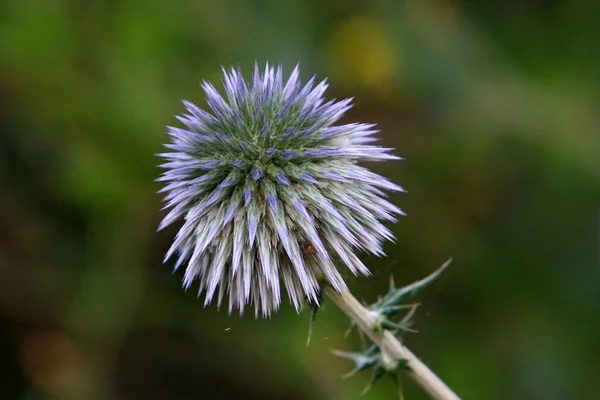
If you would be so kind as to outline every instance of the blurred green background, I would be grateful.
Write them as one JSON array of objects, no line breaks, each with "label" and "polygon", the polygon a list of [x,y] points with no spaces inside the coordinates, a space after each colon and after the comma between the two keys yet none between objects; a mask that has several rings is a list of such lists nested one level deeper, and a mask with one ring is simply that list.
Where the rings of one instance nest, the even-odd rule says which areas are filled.
[{"label": "blurred green background", "polygon": [[[204,104],[199,81],[221,79],[220,66],[239,65],[247,72],[255,61],[282,63],[288,74],[298,61],[305,79],[314,74],[331,79],[330,97],[355,97],[356,105],[345,121],[378,122],[384,144],[394,146],[407,161],[371,166],[410,191],[393,199],[409,214],[393,227],[399,241],[386,245],[387,259],[367,258],[375,276],[351,282],[360,300],[372,301],[386,290],[390,274],[404,284],[426,275],[452,255],[453,266],[421,296],[415,334],[406,337],[407,345],[465,399],[600,399],[600,106],[600,4],[592,1],[509,0],[492,2],[457,0],[354,1],[222,0],[204,1],[130,0],[89,1],[57,0],[2,0],[0,8],[0,398],[33,400],[208,399],[358,399],[369,375],[340,379],[353,365],[330,354],[329,349],[358,349],[356,339],[343,339],[348,320],[329,302],[318,317],[311,345],[306,347],[308,312],[297,315],[288,303],[270,320],[255,320],[251,312],[243,318],[203,306],[193,291],[181,292],[181,275],[160,262],[177,228],[155,234],[161,215],[156,154],[167,139],[163,129],[183,110],[180,98]],[[393,383],[384,379],[363,399],[391,399],[397,396]],[[427,399],[420,389],[405,380],[406,399]]]}]

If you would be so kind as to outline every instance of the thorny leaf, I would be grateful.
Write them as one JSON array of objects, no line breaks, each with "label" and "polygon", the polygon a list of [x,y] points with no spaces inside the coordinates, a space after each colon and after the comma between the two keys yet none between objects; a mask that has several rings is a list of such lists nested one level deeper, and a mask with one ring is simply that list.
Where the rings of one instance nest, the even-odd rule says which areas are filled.
[{"label": "thorny leaf", "polygon": [[[384,330],[388,330],[397,337],[407,331],[414,332],[410,329],[411,321],[419,304],[408,305],[399,303],[406,297],[415,295],[432,282],[450,265],[453,259],[449,259],[443,265],[430,275],[423,279],[401,288],[396,288],[392,278],[390,288],[386,295],[373,304],[367,307],[371,311],[376,312],[379,316],[376,328],[382,335]],[[359,332],[363,345],[363,352],[346,352],[338,350],[331,351],[335,355],[352,360],[355,364],[355,368],[343,377],[347,378],[372,367],[372,375],[367,385],[362,392],[362,395],[369,391],[373,384],[385,375],[389,375],[398,384],[399,392],[399,399],[403,398],[398,372],[402,369],[408,368],[407,360],[403,359],[391,361],[381,353],[381,349],[375,344],[369,345],[366,336]],[[405,310],[409,311],[399,320],[393,320],[398,314]],[[353,320],[350,327],[346,333],[346,337],[357,325]]]}]

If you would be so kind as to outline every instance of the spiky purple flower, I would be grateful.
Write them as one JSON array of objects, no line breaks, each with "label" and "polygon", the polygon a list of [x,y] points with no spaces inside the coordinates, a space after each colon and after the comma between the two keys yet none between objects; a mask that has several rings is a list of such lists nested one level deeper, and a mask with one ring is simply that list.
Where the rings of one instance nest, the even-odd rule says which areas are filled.
[{"label": "spiky purple flower", "polygon": [[323,95],[327,87],[326,80],[315,85],[314,77],[303,87],[299,80],[298,66],[287,81],[283,83],[281,67],[275,69],[267,64],[263,74],[256,65],[251,82],[246,82],[238,69],[224,70],[225,98],[208,82],[202,84],[211,114],[187,101],[183,101],[188,113],[178,118],[187,129],[168,127],[172,143],[164,145],[173,152],[158,154],[168,161],[160,166],[168,170],[158,179],[169,183],[160,192],[166,192],[166,208],[172,208],[160,225],[160,230],[183,217],[184,222],[165,258],[176,255],[175,269],[186,263],[183,285],[187,289],[196,278],[200,283],[200,294],[205,291],[205,306],[216,296],[219,304],[225,296],[229,296],[229,311],[236,307],[242,312],[246,303],[253,303],[256,312],[266,316],[278,308],[281,300],[280,283],[284,284],[291,302],[298,309],[306,298],[316,304],[322,280],[340,292],[347,287],[337,266],[341,261],[354,275],[370,273],[355,253],[356,249],[383,256],[382,241],[393,240],[393,234],[380,221],[394,221],[393,214],[402,214],[402,210],[385,200],[383,190],[402,191],[401,187],[357,164],[361,161],[374,161],[399,159],[389,153],[390,149],[372,145],[375,125],[358,123],[334,125],[351,106],[351,99],[324,102]]}]

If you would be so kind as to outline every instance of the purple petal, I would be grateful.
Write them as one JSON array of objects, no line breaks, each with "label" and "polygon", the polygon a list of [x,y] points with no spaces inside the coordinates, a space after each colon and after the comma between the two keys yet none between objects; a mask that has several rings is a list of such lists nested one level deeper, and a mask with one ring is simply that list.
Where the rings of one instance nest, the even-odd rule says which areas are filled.
[{"label": "purple petal", "polygon": [[301,200],[297,200],[293,202],[293,203],[294,208],[308,221],[312,221],[312,219],[308,213],[308,210],[307,212],[306,208]]},{"label": "purple petal", "polygon": [[252,178],[256,181],[259,180],[262,175],[262,171],[260,169],[254,168],[251,174]]},{"label": "purple petal", "polygon": [[282,173],[278,173],[276,176],[276,179],[281,183],[287,186],[290,185],[290,182],[286,175]]},{"label": "purple petal", "polygon": [[293,134],[296,130],[296,129],[292,127],[292,128],[287,129],[283,132],[283,136],[286,138],[287,138]]},{"label": "purple petal", "polygon": [[244,196],[245,206],[247,206],[250,202],[252,198],[252,194],[253,194],[252,190],[247,188],[247,189],[244,190]]},{"label": "purple petal", "polygon": [[235,167],[240,168],[244,167],[246,164],[246,162],[242,160],[237,159],[230,163],[230,165]]},{"label": "purple petal", "polygon": [[219,160],[212,160],[202,164],[203,169],[204,167],[205,169],[218,167],[223,165],[223,162]]},{"label": "purple petal", "polygon": [[239,141],[238,144],[241,149],[245,151],[249,151],[251,148],[250,144],[248,142],[244,141]]},{"label": "purple petal", "polygon": [[293,151],[283,151],[282,153],[281,151],[281,156],[288,159],[293,157],[297,156],[297,153]]},{"label": "purple petal", "polygon": [[256,236],[258,225],[258,216],[252,213],[248,213],[248,227],[249,239],[250,247],[254,247],[253,246]]},{"label": "purple petal", "polygon": [[267,203],[274,213],[276,216],[278,213],[277,198],[278,197],[272,194],[268,194],[270,195],[267,195]]},{"label": "purple petal", "polygon": [[315,184],[319,184],[319,183],[313,176],[306,172],[302,172],[299,178],[304,181]]},{"label": "purple petal", "polygon": [[346,179],[338,173],[334,171],[330,170],[326,170],[325,173],[326,177],[332,180],[342,182],[348,182],[348,180]]},{"label": "purple petal", "polygon": [[227,187],[234,183],[234,177],[230,176],[228,176],[219,184],[218,189],[222,189]]}]

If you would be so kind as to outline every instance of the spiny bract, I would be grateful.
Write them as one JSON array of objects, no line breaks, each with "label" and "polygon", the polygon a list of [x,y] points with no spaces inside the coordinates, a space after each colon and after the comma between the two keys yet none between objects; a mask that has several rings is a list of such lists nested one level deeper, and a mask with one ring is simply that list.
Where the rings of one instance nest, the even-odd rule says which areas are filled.
[{"label": "spiny bract", "polygon": [[399,159],[387,153],[392,149],[372,145],[375,125],[355,123],[333,126],[351,106],[351,99],[325,102],[323,98],[327,85],[326,80],[315,85],[314,77],[303,87],[299,80],[298,66],[287,81],[283,83],[281,66],[276,69],[267,65],[263,74],[256,65],[251,82],[246,82],[238,69],[224,70],[225,98],[210,83],[202,82],[212,114],[202,110],[190,102],[183,101],[188,113],[178,117],[187,129],[167,127],[172,143],[164,145],[172,151],[158,155],[168,161],[160,166],[168,170],[157,180],[169,183],[159,192],[166,192],[166,208],[172,208],[160,225],[159,230],[181,218],[185,220],[165,258],[177,255],[176,268],[187,263],[183,284],[186,290],[196,278],[200,283],[200,294],[205,291],[205,305],[210,303],[218,290],[218,304],[228,294],[230,311],[237,307],[242,313],[245,304],[250,303],[266,317],[279,306],[281,300],[280,281],[284,284],[291,302],[298,309],[306,299],[317,304],[322,281],[339,291],[346,289],[346,285],[335,263],[340,260],[354,275],[370,273],[355,254],[357,249],[383,256],[381,242],[386,239],[393,240],[392,232],[381,224],[380,220],[394,220],[393,214],[402,214],[401,210],[384,199],[383,189],[400,192],[402,188],[358,165],[358,161],[374,161]]}]

